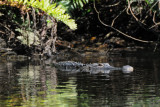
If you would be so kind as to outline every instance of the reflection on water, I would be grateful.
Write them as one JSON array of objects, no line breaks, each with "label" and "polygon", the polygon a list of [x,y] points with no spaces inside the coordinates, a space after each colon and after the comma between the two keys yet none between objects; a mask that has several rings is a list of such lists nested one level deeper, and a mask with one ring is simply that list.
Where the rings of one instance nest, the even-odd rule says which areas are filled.
[{"label": "reflection on water", "polygon": [[105,106],[114,107],[129,107],[127,106],[139,107],[143,106],[144,107],[159,107],[160,103],[160,74],[159,72],[160,68],[159,64],[160,60],[159,56],[155,56],[153,55],[149,57],[146,55],[142,56],[136,55],[131,55],[125,56],[115,55],[108,58],[107,56],[99,58],[99,57],[93,59],[91,58],[81,59],[80,62],[109,62],[111,65],[119,67],[128,64],[135,67],[135,71],[129,74],[125,74],[121,71],[113,71],[108,74],[95,74],[85,73],[77,72],[79,73],[57,71],[57,69],[49,65],[53,60],[44,61],[40,60],[24,61],[12,61],[0,60],[0,107],[12,106],[39,107],[101,107],[107,107]]}]

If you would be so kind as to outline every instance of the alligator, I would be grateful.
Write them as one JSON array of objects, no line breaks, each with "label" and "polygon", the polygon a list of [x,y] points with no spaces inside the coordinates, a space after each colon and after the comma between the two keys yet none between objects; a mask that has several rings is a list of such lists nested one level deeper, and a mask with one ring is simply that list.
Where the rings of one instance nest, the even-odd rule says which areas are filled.
[{"label": "alligator", "polygon": [[98,73],[110,73],[110,71],[118,70],[122,70],[124,73],[128,73],[133,72],[133,67],[129,65],[126,65],[122,67],[114,67],[110,65],[107,63],[96,63],[88,64],[84,64],[80,62],[68,61],[60,61],[62,62],[58,62],[53,64],[58,70],[63,71],[68,71],[79,72],[83,72]]}]

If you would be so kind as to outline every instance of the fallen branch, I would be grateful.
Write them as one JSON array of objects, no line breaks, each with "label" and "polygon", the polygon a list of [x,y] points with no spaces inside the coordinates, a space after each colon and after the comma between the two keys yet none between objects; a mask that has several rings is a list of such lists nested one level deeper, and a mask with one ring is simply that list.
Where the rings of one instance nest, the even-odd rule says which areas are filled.
[{"label": "fallen branch", "polygon": [[155,27],[160,25],[160,22],[156,22],[155,20],[155,16],[156,12],[154,12],[153,19],[152,18],[154,25],[149,28],[150,29],[154,28]]},{"label": "fallen branch", "polygon": [[112,7],[116,6],[120,4],[120,1],[116,3],[111,5],[105,6],[108,7]]},{"label": "fallen branch", "polygon": [[[127,0],[128,2],[128,9],[126,10],[130,10],[130,12],[133,17],[140,25],[140,26],[144,28],[145,29],[147,29],[143,27],[147,25],[146,24],[138,19],[134,14],[132,10],[131,5],[129,0]],[[142,26],[142,25],[143,25],[144,26]]]},{"label": "fallen branch", "polygon": [[113,26],[115,21],[126,9],[126,8],[118,14],[112,21],[111,27],[112,26]]},{"label": "fallen branch", "polygon": [[0,33],[5,34],[5,32],[1,31],[0,32]]},{"label": "fallen branch", "polygon": [[142,42],[145,43],[153,43],[153,41],[147,41],[139,39],[136,38],[124,33],[121,31],[111,26],[106,24],[100,19],[100,15],[95,5],[95,1],[93,1],[94,8],[98,16],[98,20],[99,20],[101,24],[114,30],[118,32],[126,37],[127,37],[136,41]]}]

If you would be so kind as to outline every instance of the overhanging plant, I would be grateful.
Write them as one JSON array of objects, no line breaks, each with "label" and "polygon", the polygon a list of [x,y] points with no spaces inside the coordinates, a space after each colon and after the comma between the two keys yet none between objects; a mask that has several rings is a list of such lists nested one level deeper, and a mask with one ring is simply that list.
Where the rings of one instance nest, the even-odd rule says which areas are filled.
[{"label": "overhanging plant", "polygon": [[67,25],[72,29],[75,30],[77,28],[77,24],[76,24],[74,19],[71,19],[70,15],[66,13],[66,10],[60,5],[56,6],[58,5],[56,3],[52,3],[51,5],[50,0],[39,0],[41,1],[37,0],[9,0],[6,2],[1,1],[0,4],[3,5],[8,5],[16,7],[18,7],[22,5],[24,6],[31,7],[36,8],[34,9],[39,9],[43,11],[50,16],[53,17],[59,21],[61,21]]},{"label": "overhanging plant", "polygon": [[[18,28],[19,29],[15,31],[19,31],[23,31],[23,33],[21,32],[22,36],[20,34],[17,38],[21,41],[22,44],[27,44],[30,48],[30,46],[35,45],[39,48],[42,54],[46,53],[50,55],[55,52],[55,44],[57,36],[56,32],[57,26],[57,21],[61,21],[67,25],[68,25],[70,29],[74,30],[77,29],[77,24],[76,24],[74,19],[71,19],[70,15],[66,13],[66,9],[62,8],[62,5],[55,3],[57,2],[50,3],[50,0],[6,0],[4,1],[0,0],[0,6],[5,5],[11,7],[15,7],[20,8],[21,12],[22,10],[22,17],[24,17],[28,20],[24,22],[29,22],[29,25],[25,24],[25,26]],[[39,15],[40,12],[41,16],[40,14],[41,19],[39,21],[40,26],[36,27],[35,24],[35,23],[37,24],[38,23],[34,21],[37,15]],[[24,31],[25,32],[28,34],[26,34],[24,36]],[[19,13],[14,13],[17,14],[21,14]],[[39,33],[34,33],[34,32],[38,32]],[[48,32],[50,32],[49,36],[48,33]],[[34,14],[32,14],[33,12],[34,10]],[[23,14],[23,11],[24,12],[26,13]],[[30,32],[31,33],[28,33],[26,32]],[[49,25],[50,27],[47,26]],[[37,39],[34,38],[36,37]],[[30,41],[31,40],[33,41]],[[37,41],[39,42],[36,42]]]}]

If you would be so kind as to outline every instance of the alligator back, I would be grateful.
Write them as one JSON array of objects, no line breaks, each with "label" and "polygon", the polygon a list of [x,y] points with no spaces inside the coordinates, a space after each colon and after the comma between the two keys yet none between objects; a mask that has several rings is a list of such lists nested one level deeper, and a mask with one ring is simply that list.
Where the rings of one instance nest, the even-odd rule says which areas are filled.
[{"label": "alligator back", "polygon": [[79,62],[69,61],[60,61],[62,62],[54,63],[54,65],[55,67],[60,68],[60,67],[63,68],[79,68],[85,65],[85,64]]},{"label": "alligator back", "polygon": [[81,71],[83,72],[87,72],[85,71],[94,73],[98,72],[109,73],[111,69],[112,70],[120,70],[120,68],[115,67],[111,66],[107,63],[94,63],[90,64],[86,64],[86,66],[81,67]]}]

